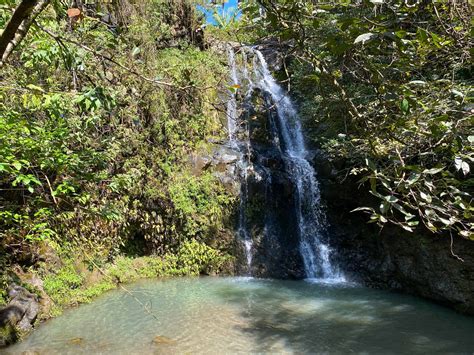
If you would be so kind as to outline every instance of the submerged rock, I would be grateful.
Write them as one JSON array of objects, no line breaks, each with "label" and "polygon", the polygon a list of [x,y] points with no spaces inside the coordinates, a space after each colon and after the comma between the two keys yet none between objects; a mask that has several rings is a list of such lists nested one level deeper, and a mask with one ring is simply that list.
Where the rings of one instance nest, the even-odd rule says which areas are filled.
[{"label": "submerged rock", "polygon": [[84,339],[80,337],[74,337],[76,338],[69,339],[68,342],[70,344],[80,345],[81,344],[84,342]]},{"label": "submerged rock", "polygon": [[162,336],[158,335],[157,337],[156,335],[152,341],[152,343],[157,345],[164,344],[170,345],[171,344],[175,344],[176,342],[176,341],[172,339],[165,336]]}]

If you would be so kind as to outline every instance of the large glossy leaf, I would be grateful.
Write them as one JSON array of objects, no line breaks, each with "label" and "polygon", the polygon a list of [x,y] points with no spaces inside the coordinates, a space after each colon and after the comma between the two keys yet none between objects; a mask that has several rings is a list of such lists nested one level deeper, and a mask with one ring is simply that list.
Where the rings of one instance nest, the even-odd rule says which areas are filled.
[{"label": "large glossy leaf", "polygon": [[377,37],[377,35],[369,32],[370,33],[365,33],[360,35],[355,38],[354,43],[354,44],[358,44],[359,43],[363,44]]}]

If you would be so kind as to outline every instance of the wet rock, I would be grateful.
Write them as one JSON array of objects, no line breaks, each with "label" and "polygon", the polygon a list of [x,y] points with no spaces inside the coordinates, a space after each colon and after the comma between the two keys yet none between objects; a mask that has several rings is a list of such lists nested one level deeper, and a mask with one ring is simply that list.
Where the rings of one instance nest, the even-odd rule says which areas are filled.
[{"label": "wet rock", "polygon": [[23,287],[16,285],[12,285],[9,290],[9,296],[11,300],[7,306],[0,310],[0,346],[4,346],[15,341],[17,337],[16,330],[24,332],[30,331],[39,311],[39,304],[37,296],[31,293]]},{"label": "wet rock", "polygon": [[266,145],[260,140],[256,141],[251,138],[250,143],[250,153],[252,160],[247,171],[247,178],[242,189],[246,190],[247,198],[245,209],[241,213],[245,214],[246,224],[249,228],[247,232],[253,241],[251,270],[249,270],[242,241],[238,237],[236,242],[237,268],[236,273],[241,274],[249,274],[259,277],[263,277],[299,279],[304,277],[303,264],[299,250],[298,224],[294,206],[294,185],[291,178],[286,171],[280,152],[273,146],[270,139]]},{"label": "wet rock", "polygon": [[14,284],[9,290],[10,303],[5,307],[0,310],[0,347],[6,346],[15,342],[18,340],[18,331],[25,332],[30,331],[39,311],[39,305],[37,297],[22,287]]},{"label": "wet rock", "polygon": [[236,162],[240,159],[242,154],[238,151],[226,146],[216,146],[212,158],[212,165],[214,166],[221,165],[225,165],[232,164]]},{"label": "wet rock", "polygon": [[3,347],[7,346],[14,343],[18,341],[19,336],[17,331],[14,326],[10,324],[7,324],[3,326],[0,326],[0,349]]},{"label": "wet rock", "polygon": [[237,173],[237,165],[243,156],[239,151],[232,148],[225,144],[215,142],[211,152],[205,151],[191,155],[189,159],[193,174],[197,176],[201,175],[205,171],[211,171],[216,178],[225,186],[228,191],[234,195],[238,195],[240,186],[239,177]]},{"label": "wet rock", "polygon": [[212,157],[205,155],[192,155],[190,159],[190,161],[192,168],[193,174],[198,175],[199,175],[210,167],[212,162]]},{"label": "wet rock", "polygon": [[239,158],[239,156],[235,154],[223,154],[220,158],[220,162],[223,164],[231,164],[236,162]]},{"label": "wet rock", "polygon": [[229,46],[235,50],[237,50],[241,47],[241,43],[232,41],[222,41],[216,38],[212,38],[212,40],[209,44],[211,49],[221,54],[222,53],[226,53]]},{"label": "wet rock", "polygon": [[[214,151],[212,164],[216,176],[227,186],[232,186],[235,195],[241,198],[235,214],[234,228],[237,233],[234,254],[236,258],[236,273],[261,277],[288,278],[304,278],[303,264],[299,250],[299,228],[294,203],[295,184],[292,177],[288,175],[288,167],[284,160],[279,143],[280,139],[275,122],[275,106],[269,107],[269,97],[264,91],[256,89],[248,96],[238,96],[239,103],[238,122],[234,136],[239,147],[221,146]],[[249,268],[247,247],[244,240],[252,240],[252,261]],[[276,62],[278,54],[272,58],[267,57],[268,62]],[[250,62],[252,53],[247,53]],[[267,54],[271,53],[260,47]]]},{"label": "wet rock", "polygon": [[256,49],[260,51],[264,56],[270,69],[273,71],[278,71],[282,69],[284,65],[285,58],[285,54],[288,50],[291,44],[291,42],[286,41],[282,42],[275,38],[269,38],[257,45]]},{"label": "wet rock", "polygon": [[242,154],[236,150],[224,145],[216,145],[213,150],[212,159],[210,164],[215,175],[226,188],[230,192],[234,195],[238,196],[240,188],[240,182],[237,170],[237,166],[242,157]]},{"label": "wet rock", "polygon": [[39,309],[40,317],[48,317],[54,303],[46,292],[45,293],[43,280],[42,280],[35,275],[28,274],[21,278],[23,282],[34,287],[39,295]]}]

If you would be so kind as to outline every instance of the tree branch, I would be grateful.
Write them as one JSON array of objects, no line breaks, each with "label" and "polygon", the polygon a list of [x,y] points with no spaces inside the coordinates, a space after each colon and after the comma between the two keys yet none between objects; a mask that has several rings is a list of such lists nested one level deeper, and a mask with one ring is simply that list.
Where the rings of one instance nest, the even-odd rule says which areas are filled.
[{"label": "tree branch", "polygon": [[85,50],[91,53],[95,56],[101,58],[110,62],[114,64],[122,69],[127,71],[143,80],[157,85],[170,87],[179,89],[183,90],[194,87],[194,86],[179,87],[172,83],[157,80],[146,77],[139,73],[133,69],[129,68],[118,62],[111,57],[100,53],[90,47],[86,46],[79,42],[72,39],[60,36],[43,27],[36,22],[35,25],[54,39],[59,42],[65,41],[73,44],[80,47]]},{"label": "tree branch", "polygon": [[47,6],[50,2],[50,0],[23,0],[13,14],[4,31],[0,37],[0,67],[2,67],[4,63],[17,45],[21,42],[26,35],[31,25],[35,19]]},{"label": "tree branch", "polygon": [[24,19],[28,17],[36,4],[36,0],[23,0],[18,7],[17,7],[0,37],[0,57],[2,57],[7,47],[10,42],[14,37],[19,27]]}]

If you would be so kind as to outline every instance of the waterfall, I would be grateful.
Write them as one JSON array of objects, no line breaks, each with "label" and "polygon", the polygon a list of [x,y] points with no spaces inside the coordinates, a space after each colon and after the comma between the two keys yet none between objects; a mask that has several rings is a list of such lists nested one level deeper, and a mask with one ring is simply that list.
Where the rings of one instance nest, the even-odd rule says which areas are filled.
[{"label": "waterfall", "polygon": [[[243,64],[240,69],[242,81],[248,86],[245,92],[246,104],[249,105],[250,98],[257,88],[264,99],[266,108],[269,116],[270,132],[273,143],[283,164],[283,168],[293,187],[293,194],[291,203],[296,220],[296,235],[298,239],[299,250],[304,266],[305,275],[307,279],[315,279],[327,282],[337,282],[345,280],[331,261],[331,251],[326,241],[327,236],[326,219],[320,203],[320,191],[315,171],[308,160],[308,153],[304,141],[301,124],[298,114],[289,96],[273,77],[262,53],[254,48],[242,48]],[[257,169],[250,161],[250,139],[247,131],[247,141],[237,143],[244,158],[240,161],[241,180],[242,184],[239,217],[238,235],[245,247],[249,271],[252,266],[252,237],[248,231],[249,227],[245,212],[245,207],[249,198],[248,183],[249,171],[257,175]],[[228,103],[228,112],[233,114],[232,119],[228,119],[229,140],[235,144],[236,132],[240,129],[236,123],[239,119],[237,115],[237,98],[233,92],[231,98],[232,103]],[[234,50],[229,50],[229,63],[231,70],[231,79],[234,84],[238,84],[238,73]],[[271,175],[263,165],[258,166],[266,177],[265,181],[266,185],[265,192],[271,191]],[[272,222],[271,218],[265,223],[264,234],[273,233]],[[253,57],[253,75],[250,74],[247,68],[248,61],[247,57]]]},{"label": "waterfall", "polygon": [[[227,110],[226,112],[227,118],[228,136],[231,147],[236,147],[235,135],[237,127],[236,128],[237,114],[237,101],[236,96],[234,91],[229,90],[229,98],[227,102]],[[237,68],[235,58],[234,51],[230,46],[228,49],[228,62],[231,69],[231,81],[230,86],[238,85]]]},{"label": "waterfall", "polygon": [[239,167],[241,172],[241,188],[239,208],[238,235],[240,239],[244,246],[244,250],[246,258],[247,264],[248,274],[251,275],[252,259],[252,240],[247,228],[248,225],[245,210],[248,200],[248,186],[247,182],[249,165],[243,158],[239,163]]},{"label": "waterfall", "polygon": [[300,242],[300,251],[304,264],[306,277],[310,279],[320,278],[326,280],[341,280],[342,277],[330,261],[330,248],[323,241],[326,230],[326,220],[320,205],[320,191],[315,171],[307,159],[308,153],[305,147],[300,120],[290,98],[272,76],[264,57],[260,51],[254,49],[259,65],[255,68],[259,87],[268,97],[271,105],[275,107],[279,137],[279,148],[287,170],[295,186],[295,202]]},{"label": "waterfall", "polygon": [[[239,237],[240,241],[243,245],[247,263],[247,273],[251,276],[252,258],[252,239],[247,229],[248,225],[245,210],[248,199],[248,187],[247,182],[250,165],[248,160],[249,158],[249,139],[244,142],[239,141],[236,135],[238,129],[237,122],[238,114],[236,92],[229,90],[229,99],[227,105],[227,116],[229,144],[234,149],[242,153],[237,165],[241,180],[241,188],[239,208],[238,227],[237,233]],[[237,71],[237,67],[233,48],[228,46],[228,63],[231,70],[231,86],[240,86]],[[248,72],[244,71],[244,78],[248,78],[249,84]]]}]

